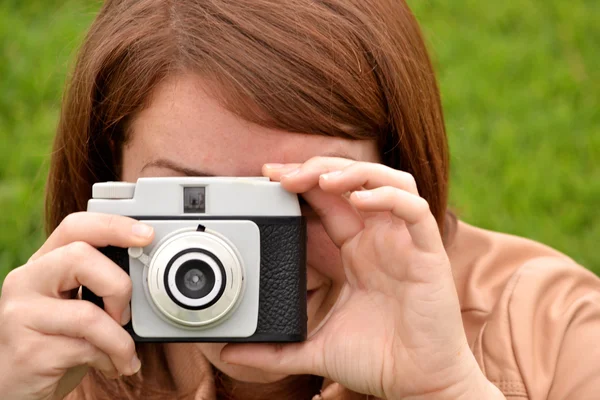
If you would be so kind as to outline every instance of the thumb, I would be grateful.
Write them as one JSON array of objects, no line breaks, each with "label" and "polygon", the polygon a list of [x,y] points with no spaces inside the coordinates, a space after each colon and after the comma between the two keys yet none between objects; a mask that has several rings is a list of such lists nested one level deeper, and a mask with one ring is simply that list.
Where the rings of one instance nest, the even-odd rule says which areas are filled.
[{"label": "thumb", "polygon": [[303,374],[309,374],[322,375],[320,366],[321,364],[321,352],[313,351],[314,343],[310,341],[299,343],[271,344],[228,344],[222,350],[220,356],[221,360],[227,363],[256,368],[267,372],[290,375]]}]

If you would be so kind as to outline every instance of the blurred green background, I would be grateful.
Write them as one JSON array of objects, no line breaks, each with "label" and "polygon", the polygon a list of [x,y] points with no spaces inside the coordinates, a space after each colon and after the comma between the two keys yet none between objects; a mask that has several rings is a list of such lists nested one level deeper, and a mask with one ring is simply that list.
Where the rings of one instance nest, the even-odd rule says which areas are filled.
[{"label": "blurred green background", "polygon": [[[434,59],[440,80],[453,159],[451,204],[463,220],[482,227],[524,236],[546,243],[566,253],[595,272],[600,273],[600,26],[600,0],[522,0],[518,2],[487,2],[471,0],[408,0],[421,23]],[[3,0],[0,9],[0,283],[9,270],[25,262],[43,240],[42,203],[52,138],[57,121],[64,81],[78,46],[101,3],[81,0]]]}]

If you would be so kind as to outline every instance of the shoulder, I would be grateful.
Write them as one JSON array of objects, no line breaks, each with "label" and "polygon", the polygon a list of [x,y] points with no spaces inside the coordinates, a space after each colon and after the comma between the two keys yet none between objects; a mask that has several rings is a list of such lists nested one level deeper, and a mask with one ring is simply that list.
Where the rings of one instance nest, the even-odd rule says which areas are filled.
[{"label": "shoulder", "polygon": [[[600,352],[597,345],[597,339],[600,335],[600,278],[581,266],[563,259],[542,257],[525,263],[515,274],[508,284],[497,312],[493,319],[501,332],[507,332],[516,367],[531,399],[595,398],[600,390],[600,375],[596,372],[600,363]],[[491,345],[497,335],[490,334]]]},{"label": "shoulder", "polygon": [[467,227],[463,233],[484,251],[470,254],[471,263],[457,265],[464,270],[457,273],[471,284],[479,282],[479,287],[470,287],[471,295],[462,297],[475,308],[465,309],[463,303],[463,315],[473,351],[485,375],[500,388],[508,398],[546,399],[573,398],[587,398],[572,395],[578,391],[600,391],[600,380],[590,380],[589,373],[596,370],[593,359],[600,360],[600,350],[592,359],[590,354],[595,352],[595,339],[600,333],[600,278],[564,255],[548,247],[526,239]]}]

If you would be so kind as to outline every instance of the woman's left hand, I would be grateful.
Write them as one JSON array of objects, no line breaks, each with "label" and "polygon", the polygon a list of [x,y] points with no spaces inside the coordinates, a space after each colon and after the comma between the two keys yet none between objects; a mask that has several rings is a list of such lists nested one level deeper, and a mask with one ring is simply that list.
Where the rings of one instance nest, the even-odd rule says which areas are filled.
[{"label": "woman's left hand", "polygon": [[302,195],[320,217],[325,230],[340,250],[346,279],[346,283],[326,322],[305,342],[292,344],[229,344],[222,350],[221,357],[225,362],[253,367],[279,374],[312,374],[326,377],[354,391],[387,399],[475,399],[504,398],[483,375],[469,348],[462,323],[459,302],[450,265],[436,221],[426,201],[420,197],[412,175],[379,164],[353,161],[340,158],[316,157],[302,164],[266,165],[262,172],[273,180],[279,180],[285,189]]}]

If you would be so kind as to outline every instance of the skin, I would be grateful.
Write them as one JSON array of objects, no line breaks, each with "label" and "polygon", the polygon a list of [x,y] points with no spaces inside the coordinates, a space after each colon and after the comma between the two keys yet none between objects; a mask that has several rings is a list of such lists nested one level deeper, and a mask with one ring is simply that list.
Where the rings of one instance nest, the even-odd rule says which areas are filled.
[{"label": "skin", "polygon": [[[173,168],[177,166],[195,171],[187,171],[190,175],[207,174],[219,176],[261,176],[264,163],[300,163],[318,155],[343,155],[359,160],[377,162],[378,154],[374,143],[271,130],[245,121],[224,109],[217,101],[204,91],[198,78],[192,75],[159,88],[150,106],[139,114],[131,126],[132,136],[123,153],[123,180],[134,182],[140,177],[163,176],[185,176],[187,172]],[[304,207],[308,233],[307,251],[308,327],[310,332],[322,321],[334,304],[345,280],[338,249],[325,231],[317,215],[308,207]],[[228,375],[241,381],[269,382],[281,379],[282,375],[226,364],[221,361],[220,354],[223,344],[198,344],[211,363]],[[165,166],[163,160],[173,166]]]},{"label": "skin", "polygon": [[[451,269],[435,220],[410,175],[380,165],[374,143],[277,131],[254,125],[228,112],[203,89],[201,79],[190,74],[165,81],[157,89],[148,108],[140,113],[131,125],[132,137],[123,150],[123,179],[132,182],[143,176],[174,176],[208,174],[223,176],[268,176],[288,190],[302,195],[309,205],[302,210],[308,218],[308,307],[310,338],[304,343],[284,345],[256,344],[195,344],[218,369],[235,379],[256,382],[271,382],[291,374],[319,374],[354,391],[389,399],[504,399],[501,393],[484,377],[467,345]],[[110,244],[124,247],[149,245],[154,234],[129,218],[81,213],[68,217],[27,264],[7,276],[0,301],[0,392],[12,399],[58,399],[77,384],[85,372],[81,365],[96,367],[109,376],[135,373],[139,368],[131,339],[119,325],[129,320],[128,304],[132,284],[121,270],[93,248]],[[75,300],[68,300],[69,293],[83,283],[105,299],[106,313]]]}]

